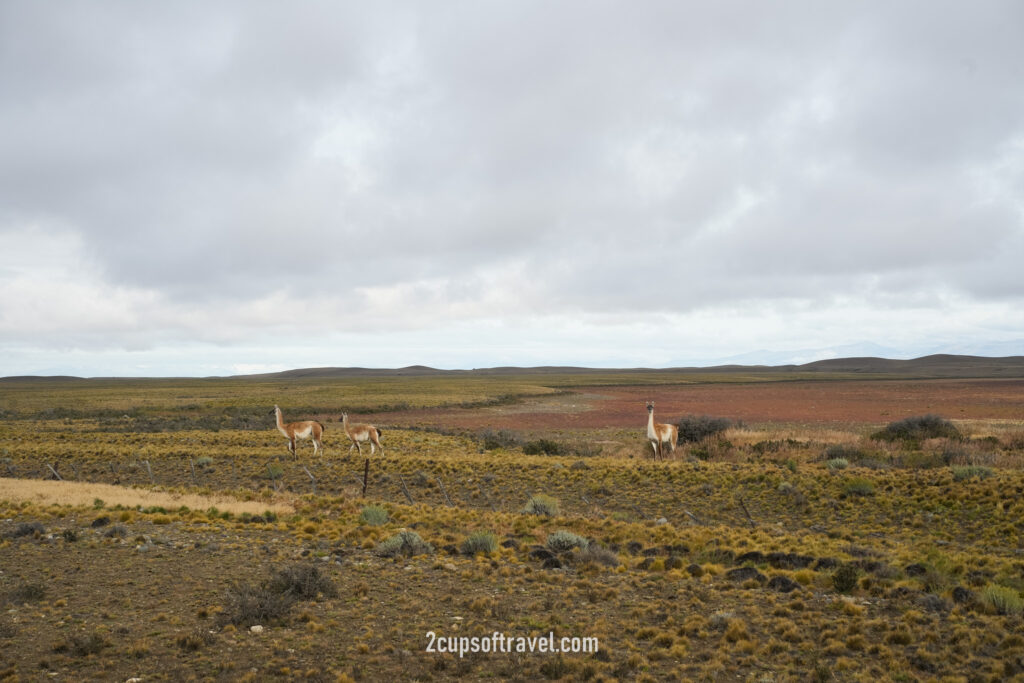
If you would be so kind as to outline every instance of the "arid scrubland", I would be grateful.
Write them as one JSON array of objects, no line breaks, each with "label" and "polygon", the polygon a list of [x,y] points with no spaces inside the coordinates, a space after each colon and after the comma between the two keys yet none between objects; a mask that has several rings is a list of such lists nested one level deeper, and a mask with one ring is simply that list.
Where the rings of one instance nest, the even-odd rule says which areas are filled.
[{"label": "arid scrubland", "polygon": [[[691,395],[686,383],[614,376],[602,382],[527,376],[508,379],[206,380],[7,383],[0,390],[0,679],[115,680],[378,680],[387,676],[431,680],[472,677],[530,680],[1003,680],[1024,675],[1024,421],[1008,419],[1001,403],[986,419],[982,395],[968,419],[927,418],[927,404],[876,421],[751,421],[739,413],[692,414],[674,460],[653,462],[644,432],[646,413],[634,394],[657,398],[659,421],[686,417],[662,408]],[[426,652],[428,632],[452,636],[597,637],[598,653],[471,652],[464,655]],[[291,457],[266,410],[276,402],[296,419],[322,419],[326,457]],[[343,409],[384,427],[385,456],[351,457],[338,419]],[[571,416],[596,411],[609,411],[604,426],[574,426]],[[780,401],[801,387],[778,382]]]}]

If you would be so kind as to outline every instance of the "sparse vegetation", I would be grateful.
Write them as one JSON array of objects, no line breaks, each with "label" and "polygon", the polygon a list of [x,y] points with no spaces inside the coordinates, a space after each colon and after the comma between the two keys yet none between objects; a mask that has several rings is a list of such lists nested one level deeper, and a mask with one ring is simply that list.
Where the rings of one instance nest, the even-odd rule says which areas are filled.
[{"label": "sparse vegetation", "polygon": [[[376,402],[370,383],[314,392],[300,382],[277,383],[275,401],[315,395],[289,404],[326,424],[326,459],[290,459],[268,421],[257,430],[221,424],[217,432],[189,430],[220,411],[219,401],[251,400],[243,386],[234,397],[218,394],[219,380],[203,385],[199,399],[179,383],[173,393],[147,392],[145,408],[97,417],[38,417],[49,397],[0,393],[0,472],[0,554],[4,559],[0,587],[0,677],[125,680],[149,671],[168,679],[345,680],[480,678],[534,680],[555,676],[584,680],[745,680],[826,677],[1005,679],[1024,644],[1019,635],[1021,588],[1017,540],[1024,531],[1018,494],[1024,483],[1024,429],[1019,421],[956,421],[966,439],[872,440],[878,410],[855,424],[736,424],[655,464],[636,418],[637,391],[613,377],[606,390],[629,409],[629,427],[569,428],[556,411],[528,413],[512,399],[500,399],[510,410],[460,408],[467,421],[411,428],[384,421],[390,454],[372,459],[364,497],[362,461],[337,456],[337,416],[312,410],[330,394]],[[559,657],[417,655],[424,632],[560,634],[572,623],[588,625],[579,635],[600,637],[600,654]],[[141,433],[130,428],[164,412],[182,428]],[[548,404],[577,410],[578,397],[536,389]],[[521,444],[547,440],[562,454],[526,455]],[[504,445],[485,447],[481,423],[499,435]],[[701,387],[668,383],[659,392],[695,392]],[[347,643],[343,657],[318,657],[339,643]],[[389,387],[388,403],[416,405]],[[498,381],[470,390],[500,396]],[[463,403],[451,390],[434,405]],[[589,375],[586,393],[607,391]],[[830,472],[829,461],[846,458],[848,467]],[[752,383],[731,389],[735,397],[758,388]],[[87,401],[74,401],[75,411],[94,411]],[[267,478],[267,463],[281,467],[277,478]],[[151,401],[170,395],[182,408]],[[691,460],[698,448],[708,454],[706,463]],[[48,465],[66,479],[54,482]]]}]

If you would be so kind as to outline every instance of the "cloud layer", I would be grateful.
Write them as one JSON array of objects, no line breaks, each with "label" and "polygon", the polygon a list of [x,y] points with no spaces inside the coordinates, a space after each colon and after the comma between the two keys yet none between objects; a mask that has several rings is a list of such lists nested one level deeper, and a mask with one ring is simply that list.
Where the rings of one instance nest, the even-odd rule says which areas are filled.
[{"label": "cloud layer", "polygon": [[196,349],[195,364],[225,373],[236,366],[446,363],[450,367],[533,362],[648,365],[716,358],[762,349],[807,349],[871,341],[905,353],[1024,340],[1024,191],[1024,50],[1018,35],[1024,12],[1019,2],[903,3],[892,7],[746,3],[445,3],[321,3],[297,8],[267,3],[106,3],[85,7],[5,1],[0,10],[0,341],[7,357],[0,375],[59,368],[84,374],[116,374],[117,353],[140,354],[157,375],[189,364],[181,349]]}]

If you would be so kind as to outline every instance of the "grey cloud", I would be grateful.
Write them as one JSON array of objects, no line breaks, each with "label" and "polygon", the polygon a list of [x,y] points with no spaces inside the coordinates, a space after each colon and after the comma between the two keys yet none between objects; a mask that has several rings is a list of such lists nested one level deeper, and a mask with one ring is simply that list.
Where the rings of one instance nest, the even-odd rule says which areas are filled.
[{"label": "grey cloud", "polygon": [[522,260],[532,286],[522,294],[524,306],[594,312],[651,307],[673,311],[744,299],[861,293],[871,285],[927,289],[939,282],[977,296],[1021,295],[1009,274],[1013,260],[992,255],[990,243],[1020,255],[1020,190],[985,191],[978,177],[998,176],[1007,154],[1019,164],[1024,104],[1019,86],[1024,55],[1014,31],[1024,19],[1017,3],[871,5],[650,3],[636,7],[615,3],[321,4],[301,9],[262,3],[70,6],[5,3],[0,24],[0,76],[7,92],[0,108],[0,199],[6,224],[45,218],[81,231],[107,277],[116,285],[158,289],[175,300],[244,299],[283,289],[347,298],[356,288],[447,276],[453,292],[474,292],[477,272]]}]

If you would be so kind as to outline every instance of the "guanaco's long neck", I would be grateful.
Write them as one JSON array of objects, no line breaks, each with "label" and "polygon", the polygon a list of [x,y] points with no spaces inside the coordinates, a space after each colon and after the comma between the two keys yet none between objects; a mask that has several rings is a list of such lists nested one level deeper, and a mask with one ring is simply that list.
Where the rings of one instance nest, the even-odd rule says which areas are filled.
[{"label": "guanaco's long neck", "polygon": [[653,410],[648,410],[649,418],[647,428],[647,433],[649,438],[656,438],[657,436],[655,429],[654,424]]},{"label": "guanaco's long neck", "polygon": [[277,428],[278,428],[280,432],[286,436],[288,436],[287,431],[284,426],[282,415],[280,408],[275,406],[275,412]]}]

